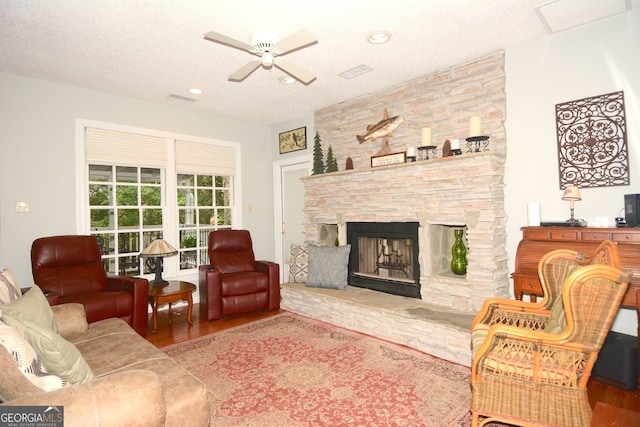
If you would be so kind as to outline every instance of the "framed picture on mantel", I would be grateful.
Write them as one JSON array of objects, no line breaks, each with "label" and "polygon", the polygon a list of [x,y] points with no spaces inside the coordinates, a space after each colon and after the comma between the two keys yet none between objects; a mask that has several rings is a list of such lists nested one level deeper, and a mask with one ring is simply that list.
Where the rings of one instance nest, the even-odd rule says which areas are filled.
[{"label": "framed picture on mantel", "polygon": [[302,127],[300,128],[284,132],[279,134],[279,150],[280,154],[282,154],[300,150],[303,150],[307,148],[306,132],[306,127]]},{"label": "framed picture on mantel", "polygon": [[406,152],[398,152],[384,155],[376,156],[371,157],[371,168],[390,165],[401,163],[406,163]]}]

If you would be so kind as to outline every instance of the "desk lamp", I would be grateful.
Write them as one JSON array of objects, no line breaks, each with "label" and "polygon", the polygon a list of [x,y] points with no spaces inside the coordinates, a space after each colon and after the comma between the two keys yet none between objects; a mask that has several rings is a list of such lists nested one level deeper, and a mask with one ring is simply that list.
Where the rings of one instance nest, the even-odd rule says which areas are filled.
[{"label": "desk lamp", "polygon": [[157,239],[153,241],[141,252],[140,256],[146,258],[145,262],[148,268],[155,271],[155,279],[149,282],[153,286],[168,284],[168,282],[162,278],[163,262],[163,258],[166,257],[176,255],[178,251],[166,241],[162,239]]}]

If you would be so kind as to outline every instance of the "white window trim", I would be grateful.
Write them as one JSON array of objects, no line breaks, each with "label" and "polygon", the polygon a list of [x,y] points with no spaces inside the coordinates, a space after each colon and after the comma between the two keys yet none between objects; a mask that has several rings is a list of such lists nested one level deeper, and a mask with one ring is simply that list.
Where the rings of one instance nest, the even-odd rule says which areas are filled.
[{"label": "white window trim", "polygon": [[[234,228],[242,228],[243,215],[242,211],[241,152],[241,144],[236,142],[200,137],[189,135],[90,120],[77,118],[76,123],[75,139],[76,171],[76,234],[90,234],[89,226],[88,195],[86,190],[88,182],[85,145],[85,128],[94,127],[116,131],[149,135],[167,139],[167,163],[165,171],[165,189],[176,189],[177,183],[175,160],[175,141],[180,140],[231,147],[235,150],[236,170],[233,181],[232,208],[232,221]],[[177,244],[179,237],[179,230],[177,222],[177,196],[176,191],[168,191],[169,194],[163,194],[163,216],[167,227],[163,227],[167,234],[166,239],[172,244]],[[169,257],[164,259],[164,277],[178,279],[193,275],[188,271],[180,270],[178,257]],[[152,274],[143,277],[152,278]]]}]

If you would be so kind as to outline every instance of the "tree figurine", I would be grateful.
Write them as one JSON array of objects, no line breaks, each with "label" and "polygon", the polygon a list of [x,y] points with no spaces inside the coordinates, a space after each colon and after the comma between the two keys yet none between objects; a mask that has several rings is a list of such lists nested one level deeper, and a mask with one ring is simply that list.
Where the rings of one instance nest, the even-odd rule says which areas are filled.
[{"label": "tree figurine", "polygon": [[317,131],[314,138],[313,159],[313,175],[318,175],[324,173],[324,167],[323,154],[319,135]]},{"label": "tree figurine", "polygon": [[334,157],[331,145],[330,145],[328,149],[327,156],[326,167],[325,172],[327,173],[334,172],[338,171],[338,167],[336,158]]}]

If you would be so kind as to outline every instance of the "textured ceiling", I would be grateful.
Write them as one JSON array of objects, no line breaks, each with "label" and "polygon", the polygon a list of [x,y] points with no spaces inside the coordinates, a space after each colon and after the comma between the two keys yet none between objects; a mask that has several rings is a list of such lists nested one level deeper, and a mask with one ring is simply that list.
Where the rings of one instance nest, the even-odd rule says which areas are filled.
[{"label": "textured ceiling", "polygon": [[[0,71],[42,79],[263,124],[280,123],[341,102],[454,65],[463,63],[507,47],[546,35],[548,26],[535,9],[549,0],[251,0],[109,0],[0,0]],[[283,37],[305,27],[317,36],[318,44],[287,54],[286,58],[315,73],[318,79],[309,84],[284,85],[278,79],[286,74],[277,68],[258,69],[241,83],[228,81],[227,77],[254,57],[246,52],[202,39],[205,32],[214,31],[248,42],[251,34],[258,30],[273,30]],[[391,40],[385,44],[373,45],[366,42],[366,36],[377,29],[391,32]],[[373,70],[351,80],[340,77],[340,73],[363,64]],[[166,98],[171,94],[197,99],[193,104]],[[194,86],[204,90],[203,95],[191,95],[186,91]],[[600,4],[611,0],[589,0]]]}]

